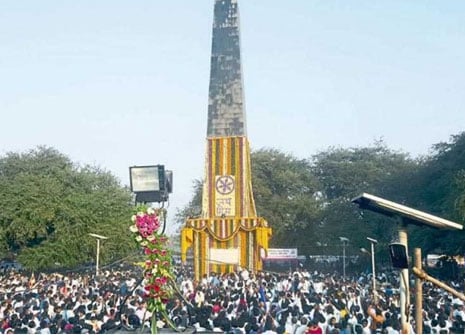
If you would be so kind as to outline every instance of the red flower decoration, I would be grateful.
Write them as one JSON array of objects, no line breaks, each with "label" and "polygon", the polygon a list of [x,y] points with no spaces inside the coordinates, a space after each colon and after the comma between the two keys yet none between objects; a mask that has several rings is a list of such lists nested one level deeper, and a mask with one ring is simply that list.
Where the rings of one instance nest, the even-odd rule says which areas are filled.
[{"label": "red flower decoration", "polygon": [[134,224],[129,229],[136,235],[135,239],[143,248],[144,254],[146,258],[142,265],[144,269],[144,297],[147,301],[149,310],[153,313],[158,312],[165,312],[166,308],[166,304],[173,295],[173,291],[168,281],[173,278],[171,259],[171,254],[167,247],[168,239],[165,235],[160,233],[159,230],[161,225],[156,210],[149,208],[142,208],[132,219]]}]

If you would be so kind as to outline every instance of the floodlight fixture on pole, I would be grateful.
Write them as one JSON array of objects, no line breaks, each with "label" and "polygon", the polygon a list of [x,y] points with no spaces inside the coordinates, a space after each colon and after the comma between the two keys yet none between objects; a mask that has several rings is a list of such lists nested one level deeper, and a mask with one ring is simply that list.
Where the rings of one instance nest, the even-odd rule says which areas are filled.
[{"label": "floodlight fixture on pole", "polygon": [[343,278],[345,282],[346,276],[346,246],[349,241],[350,240],[346,237],[339,237],[339,238],[343,245]]},{"label": "floodlight fixture on pole", "polygon": [[413,224],[421,226],[427,225],[434,228],[445,229],[456,229],[463,230],[463,225],[435,216],[431,214],[405,206],[367,193],[362,193],[361,195],[351,200],[351,202],[355,203],[362,209],[366,209],[389,217],[400,218],[400,221],[406,224]]},{"label": "floodlight fixture on pole", "polygon": [[165,170],[165,165],[148,165],[144,166],[133,166],[129,167],[130,181],[130,189],[135,195],[135,203],[161,203],[161,210],[158,214],[161,216],[162,228],[161,233],[163,234],[166,228],[166,209],[164,209],[164,203],[169,200],[169,195],[173,190],[173,171],[169,170]]},{"label": "floodlight fixture on pole", "polygon": [[[399,244],[404,246],[406,252],[408,249],[407,224],[414,224],[422,227],[427,226],[440,229],[457,229],[462,230],[463,226],[454,222],[396,203],[367,193],[362,193],[361,195],[351,200],[351,201],[359,206],[359,208],[369,210],[393,218],[395,223],[399,223],[399,227],[398,231],[399,237]],[[409,300],[408,267],[400,270],[400,308],[402,331],[408,331],[408,310]]]},{"label": "floodlight fixture on pole", "polygon": [[169,200],[169,193],[172,193],[173,185],[173,172],[169,170],[165,170],[165,165],[147,165],[143,166],[133,166],[129,167],[130,185],[130,189],[136,196],[136,202],[144,203],[157,202],[162,203]]},{"label": "floodlight fixture on pole", "polygon": [[98,276],[99,268],[99,263],[100,245],[100,240],[104,240],[109,238],[105,236],[92,233],[87,234],[92,237],[96,238],[97,242],[96,260],[96,277]]}]

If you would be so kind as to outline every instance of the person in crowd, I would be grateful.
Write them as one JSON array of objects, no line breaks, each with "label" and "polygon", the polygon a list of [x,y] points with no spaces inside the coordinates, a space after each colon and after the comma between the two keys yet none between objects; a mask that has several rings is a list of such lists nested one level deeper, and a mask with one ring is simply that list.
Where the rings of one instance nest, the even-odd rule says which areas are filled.
[{"label": "person in crowd", "polygon": [[305,330],[305,334],[323,334],[323,330],[319,325],[319,321],[314,319],[309,322],[309,325],[306,331]]},{"label": "person in crowd", "polygon": [[[247,334],[274,333],[298,334],[311,333],[348,333],[359,334],[382,333],[394,334],[401,333],[399,294],[394,288],[398,285],[398,275],[389,271],[379,271],[380,289],[377,296],[379,303],[372,303],[371,283],[365,274],[355,274],[352,280],[341,281],[338,272],[325,272],[301,266],[287,273],[253,272],[243,268],[230,273],[211,273],[196,282],[191,267],[181,266],[176,268],[177,293],[167,305],[167,312],[176,327],[182,330],[193,327],[199,332]],[[35,275],[33,280],[25,274],[13,272],[4,274],[0,279],[0,334],[21,333],[38,334],[113,333],[122,328],[135,331],[150,327],[151,317],[145,300],[140,268],[105,270],[102,276],[97,277],[92,273],[59,273]],[[424,283],[423,291],[425,295],[423,333],[462,333],[465,328],[465,310],[463,303],[430,283]],[[452,284],[458,290],[463,290],[463,284],[458,281]],[[413,317],[409,314],[410,328],[413,324]],[[411,307],[409,313],[414,313]]]}]

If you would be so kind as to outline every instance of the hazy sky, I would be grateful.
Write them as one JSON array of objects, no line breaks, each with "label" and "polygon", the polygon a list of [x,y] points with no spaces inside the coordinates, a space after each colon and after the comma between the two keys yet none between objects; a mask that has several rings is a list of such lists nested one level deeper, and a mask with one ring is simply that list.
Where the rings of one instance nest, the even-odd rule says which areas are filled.
[{"label": "hazy sky", "polygon": [[[103,0],[97,1],[1,0],[0,8],[0,156],[9,151],[24,151],[43,145],[54,147],[77,163],[98,165],[112,172],[125,184],[129,183],[129,166],[161,164],[174,171],[174,192],[171,196],[169,211],[171,215],[190,200],[192,192],[192,180],[203,177],[206,134],[213,0]],[[276,148],[304,159],[331,146],[349,147],[369,145],[381,137],[390,148],[407,152],[413,156],[427,154],[432,144],[448,140],[450,135],[463,131],[465,126],[465,1],[416,1],[240,0],[242,54],[248,134],[252,149],[267,147]]]}]

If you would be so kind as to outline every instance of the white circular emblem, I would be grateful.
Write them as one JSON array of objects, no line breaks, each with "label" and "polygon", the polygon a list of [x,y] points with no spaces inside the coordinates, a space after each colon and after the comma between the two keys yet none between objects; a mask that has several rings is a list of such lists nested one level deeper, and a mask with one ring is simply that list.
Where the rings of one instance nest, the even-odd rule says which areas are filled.
[{"label": "white circular emblem", "polygon": [[234,189],[234,179],[230,176],[222,176],[217,179],[216,184],[216,189],[218,193],[226,195],[226,194],[230,194]]}]

